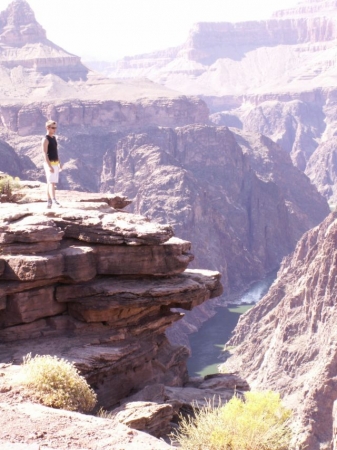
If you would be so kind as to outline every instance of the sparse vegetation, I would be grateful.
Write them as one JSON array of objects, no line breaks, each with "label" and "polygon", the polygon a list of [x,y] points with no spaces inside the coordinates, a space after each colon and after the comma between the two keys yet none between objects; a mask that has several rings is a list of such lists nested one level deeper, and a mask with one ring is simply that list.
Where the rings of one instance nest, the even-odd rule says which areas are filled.
[{"label": "sparse vegetation", "polygon": [[108,411],[107,411],[101,407],[98,411],[97,413],[97,417],[107,419],[112,419],[113,417],[113,413],[112,413]]},{"label": "sparse vegetation", "polygon": [[46,406],[73,411],[85,412],[90,411],[95,407],[97,400],[95,392],[90,387],[85,379],[79,373],[75,366],[71,363],[63,359],[48,355],[42,356],[37,355],[33,359],[30,354],[24,358],[23,369],[23,378],[22,382],[26,385],[30,392],[35,398]]},{"label": "sparse vegetation", "polygon": [[14,178],[8,175],[4,175],[6,176],[0,177],[0,202],[13,202],[15,198],[14,191],[19,189],[20,186],[19,181],[20,181],[18,177]]},{"label": "sparse vegetation", "polygon": [[199,410],[194,407],[195,418],[187,417],[181,417],[180,428],[171,437],[175,443],[179,444],[183,450],[288,450],[291,437],[289,426],[289,420],[291,416],[291,412],[283,406],[279,394],[270,391],[266,392],[249,392],[245,394],[245,401],[236,396],[223,406],[215,407],[211,404]]}]

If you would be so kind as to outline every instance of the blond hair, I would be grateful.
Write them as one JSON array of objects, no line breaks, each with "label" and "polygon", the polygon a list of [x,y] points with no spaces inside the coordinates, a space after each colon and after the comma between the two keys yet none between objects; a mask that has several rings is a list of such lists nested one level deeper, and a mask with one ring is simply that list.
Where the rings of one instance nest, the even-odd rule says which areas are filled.
[{"label": "blond hair", "polygon": [[55,125],[57,124],[56,122],[52,120],[48,120],[45,125],[48,129],[51,125]]}]

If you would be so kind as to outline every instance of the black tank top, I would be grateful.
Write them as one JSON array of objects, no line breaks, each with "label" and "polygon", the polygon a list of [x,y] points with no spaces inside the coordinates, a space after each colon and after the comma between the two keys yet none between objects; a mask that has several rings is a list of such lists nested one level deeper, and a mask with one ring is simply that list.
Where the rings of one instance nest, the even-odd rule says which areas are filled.
[{"label": "black tank top", "polygon": [[47,153],[49,161],[58,161],[58,155],[57,142],[55,137],[51,137],[48,135],[46,135],[46,137],[48,141],[48,149]]}]

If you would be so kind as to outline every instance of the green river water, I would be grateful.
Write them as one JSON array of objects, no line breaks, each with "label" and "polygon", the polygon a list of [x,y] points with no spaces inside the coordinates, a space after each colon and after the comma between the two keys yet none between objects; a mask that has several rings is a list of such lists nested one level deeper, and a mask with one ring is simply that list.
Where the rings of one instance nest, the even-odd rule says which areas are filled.
[{"label": "green river water", "polygon": [[198,332],[189,335],[190,346],[192,350],[192,354],[187,363],[190,377],[197,376],[204,376],[210,374],[218,373],[218,365],[224,361],[223,354],[223,350],[241,315],[254,306],[263,296],[269,288],[276,276],[275,272],[264,280],[256,283],[242,296],[239,303],[225,307],[218,307],[215,315],[202,325]]}]

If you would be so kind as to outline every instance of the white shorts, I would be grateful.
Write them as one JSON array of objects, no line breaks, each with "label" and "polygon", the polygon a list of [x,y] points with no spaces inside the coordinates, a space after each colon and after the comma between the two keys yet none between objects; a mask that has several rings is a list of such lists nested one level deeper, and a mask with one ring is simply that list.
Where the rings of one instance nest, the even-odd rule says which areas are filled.
[{"label": "white shorts", "polygon": [[46,175],[46,179],[47,183],[58,183],[59,179],[59,173],[60,167],[59,163],[55,164],[54,162],[52,165],[52,166],[54,170],[52,173],[50,170],[50,168],[47,163],[44,163],[44,167]]}]

